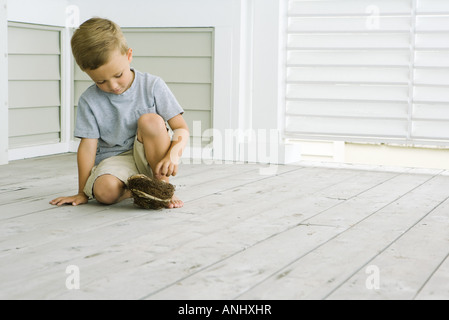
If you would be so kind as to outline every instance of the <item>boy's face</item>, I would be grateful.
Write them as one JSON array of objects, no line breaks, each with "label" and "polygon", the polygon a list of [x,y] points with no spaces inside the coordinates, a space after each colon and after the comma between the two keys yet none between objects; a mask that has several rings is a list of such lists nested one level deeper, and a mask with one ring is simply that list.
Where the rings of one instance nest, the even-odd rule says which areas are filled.
[{"label": "boy's face", "polygon": [[105,92],[117,94],[118,95],[124,93],[131,85],[134,79],[134,73],[130,69],[130,64],[132,60],[132,48],[123,56],[119,50],[114,51],[111,55],[107,63],[94,70],[84,70],[101,90]]}]

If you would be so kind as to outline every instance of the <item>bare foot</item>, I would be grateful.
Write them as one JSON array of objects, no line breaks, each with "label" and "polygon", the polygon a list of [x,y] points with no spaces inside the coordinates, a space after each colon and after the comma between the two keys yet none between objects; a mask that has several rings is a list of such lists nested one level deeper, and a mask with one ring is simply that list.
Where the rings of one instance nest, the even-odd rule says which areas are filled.
[{"label": "bare foot", "polygon": [[[174,194],[171,200],[167,205],[167,208],[171,209],[175,208],[179,208],[183,207],[184,204],[182,200],[181,200],[175,195]],[[156,176],[156,180],[157,179],[164,182],[169,183],[169,178],[164,176]]]},{"label": "bare foot", "polygon": [[171,209],[174,208],[179,208],[183,207],[184,203],[175,195],[174,194],[170,202],[167,206],[167,208]]}]

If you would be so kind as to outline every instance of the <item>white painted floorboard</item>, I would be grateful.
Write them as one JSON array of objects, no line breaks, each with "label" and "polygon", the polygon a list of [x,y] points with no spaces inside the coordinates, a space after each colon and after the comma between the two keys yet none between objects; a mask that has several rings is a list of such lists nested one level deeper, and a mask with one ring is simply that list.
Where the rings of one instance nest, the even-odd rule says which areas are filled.
[{"label": "white painted floorboard", "polygon": [[[111,206],[100,205],[94,201],[78,207],[52,207],[48,202],[57,196],[77,193],[76,155],[70,154],[18,161],[0,167],[0,299],[367,299],[449,299],[449,174],[444,171],[304,163],[277,167],[274,175],[262,175],[265,165],[236,163],[232,164],[182,164],[179,175],[173,179],[179,197],[185,201],[185,206],[179,209],[150,211],[135,207],[130,200]],[[76,265],[80,271],[80,289],[71,291],[66,286],[66,267]]]}]

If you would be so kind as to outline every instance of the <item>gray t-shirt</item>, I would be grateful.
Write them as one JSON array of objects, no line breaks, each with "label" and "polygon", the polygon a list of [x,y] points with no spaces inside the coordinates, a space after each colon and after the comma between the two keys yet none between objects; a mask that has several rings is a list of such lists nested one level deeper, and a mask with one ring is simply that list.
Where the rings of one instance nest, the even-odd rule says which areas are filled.
[{"label": "gray t-shirt", "polygon": [[114,156],[132,149],[137,131],[137,121],[145,113],[155,113],[159,115],[166,121],[184,112],[165,82],[160,78],[146,73],[142,73],[132,69],[135,73],[135,78],[130,88],[122,94],[118,95],[100,90],[95,84],[89,87],[81,96],[79,100],[74,136],[80,138],[98,139],[98,146],[95,164],[107,158]]}]

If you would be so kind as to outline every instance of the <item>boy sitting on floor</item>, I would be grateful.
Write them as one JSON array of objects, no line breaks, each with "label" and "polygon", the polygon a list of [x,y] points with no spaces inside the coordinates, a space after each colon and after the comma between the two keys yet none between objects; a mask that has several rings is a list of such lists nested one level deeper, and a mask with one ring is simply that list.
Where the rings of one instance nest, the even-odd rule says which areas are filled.
[{"label": "boy sitting on floor", "polygon": [[[81,25],[75,32],[71,41],[73,54],[78,65],[95,83],[81,95],[78,106],[75,136],[81,139],[77,154],[79,186],[78,195],[56,198],[49,203],[59,206],[65,204],[77,205],[87,203],[91,197],[104,204],[113,204],[131,197],[132,193],[127,186],[129,177],[140,174],[168,183],[169,177],[177,174],[179,160],[189,138],[188,127],[182,115],[183,110],[163,80],[147,73],[142,73],[131,68],[132,50],[128,45],[118,25],[108,19],[92,18]],[[183,202],[174,195],[165,202],[166,208],[178,208],[183,206]],[[166,127],[166,120],[173,131],[172,140]]]}]

